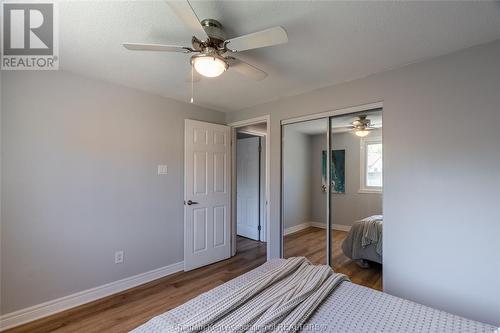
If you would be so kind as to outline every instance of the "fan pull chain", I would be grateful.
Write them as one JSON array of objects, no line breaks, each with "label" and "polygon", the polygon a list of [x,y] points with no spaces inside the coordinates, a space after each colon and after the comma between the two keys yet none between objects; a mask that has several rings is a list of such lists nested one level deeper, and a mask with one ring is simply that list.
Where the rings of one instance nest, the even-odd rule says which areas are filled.
[{"label": "fan pull chain", "polygon": [[193,103],[194,101],[194,68],[195,67],[191,66],[191,96],[190,103]]}]

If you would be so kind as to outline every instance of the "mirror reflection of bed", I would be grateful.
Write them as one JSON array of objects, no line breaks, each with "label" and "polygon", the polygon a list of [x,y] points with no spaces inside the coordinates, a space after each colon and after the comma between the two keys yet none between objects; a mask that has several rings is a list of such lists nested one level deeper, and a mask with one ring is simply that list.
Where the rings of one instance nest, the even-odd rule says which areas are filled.
[{"label": "mirror reflection of bed", "polygon": [[[382,234],[383,219],[382,204],[382,110],[331,117],[331,187],[330,203],[331,235],[331,263],[335,271],[348,275],[352,282],[382,291]],[[305,256],[313,263],[322,264],[327,263],[327,232],[326,228],[327,214],[327,139],[328,118],[324,118],[283,125],[283,138],[283,213],[284,257]],[[363,127],[356,127],[361,123]]]}]

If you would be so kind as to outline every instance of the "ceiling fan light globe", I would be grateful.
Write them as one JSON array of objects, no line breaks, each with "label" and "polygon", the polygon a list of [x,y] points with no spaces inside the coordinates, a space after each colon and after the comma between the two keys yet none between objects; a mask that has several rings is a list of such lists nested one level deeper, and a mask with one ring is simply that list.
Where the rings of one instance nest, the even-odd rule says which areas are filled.
[{"label": "ceiling fan light globe", "polygon": [[371,132],[368,130],[356,130],[355,133],[356,136],[361,137],[365,137]]},{"label": "ceiling fan light globe", "polygon": [[196,71],[200,74],[206,77],[217,77],[224,73],[227,69],[228,65],[225,60],[219,57],[210,55],[201,56],[193,57],[191,62]]}]

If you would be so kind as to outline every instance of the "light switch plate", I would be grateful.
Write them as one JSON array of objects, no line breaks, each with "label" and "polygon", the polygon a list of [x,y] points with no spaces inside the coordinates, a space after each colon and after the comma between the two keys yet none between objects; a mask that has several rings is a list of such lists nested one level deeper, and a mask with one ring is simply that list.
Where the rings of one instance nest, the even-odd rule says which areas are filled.
[{"label": "light switch plate", "polygon": [[115,264],[122,264],[124,261],[124,251],[122,250],[120,250],[115,252]]},{"label": "light switch plate", "polygon": [[166,165],[158,165],[158,175],[164,175],[168,173],[168,166]]}]

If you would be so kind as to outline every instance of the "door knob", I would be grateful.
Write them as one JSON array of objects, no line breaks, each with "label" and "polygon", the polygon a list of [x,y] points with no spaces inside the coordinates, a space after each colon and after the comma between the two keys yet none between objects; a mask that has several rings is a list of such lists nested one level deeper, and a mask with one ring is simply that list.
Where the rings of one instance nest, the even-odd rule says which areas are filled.
[{"label": "door knob", "polygon": [[187,206],[188,205],[198,204],[198,202],[195,202],[191,200],[188,200],[187,202]]}]

